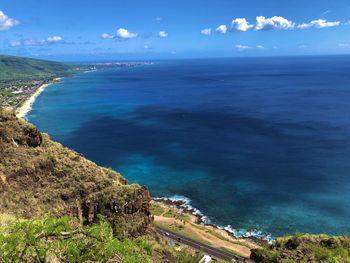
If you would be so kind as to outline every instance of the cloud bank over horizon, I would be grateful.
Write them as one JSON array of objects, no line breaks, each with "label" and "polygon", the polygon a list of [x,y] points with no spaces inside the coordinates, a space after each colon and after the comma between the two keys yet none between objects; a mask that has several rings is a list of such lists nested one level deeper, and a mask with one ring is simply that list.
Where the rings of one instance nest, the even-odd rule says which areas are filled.
[{"label": "cloud bank over horizon", "polygon": [[[268,18],[264,16],[257,16],[256,19],[255,25],[251,24],[246,18],[236,18],[232,20],[231,27],[231,32],[237,31],[244,32],[253,29],[257,31],[282,30],[305,29],[315,28],[319,29],[340,26],[342,22],[338,21],[329,21],[322,19],[312,20],[311,22],[307,23],[298,24],[288,19],[281,16],[275,16]],[[224,34],[229,31],[227,25],[223,24],[216,28],[216,32]],[[206,28],[201,31],[201,35],[210,35],[210,28]],[[345,25],[350,25],[350,21],[343,24]]]}]

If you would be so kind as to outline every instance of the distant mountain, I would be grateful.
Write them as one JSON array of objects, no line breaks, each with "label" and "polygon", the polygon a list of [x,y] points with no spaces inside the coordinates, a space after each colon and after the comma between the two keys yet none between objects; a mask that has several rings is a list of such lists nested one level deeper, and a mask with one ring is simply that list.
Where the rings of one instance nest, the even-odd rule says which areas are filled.
[{"label": "distant mountain", "polygon": [[0,55],[0,80],[13,79],[26,79],[51,78],[65,76],[72,72],[71,66],[62,63],[35,59],[18,57],[14,56]]}]

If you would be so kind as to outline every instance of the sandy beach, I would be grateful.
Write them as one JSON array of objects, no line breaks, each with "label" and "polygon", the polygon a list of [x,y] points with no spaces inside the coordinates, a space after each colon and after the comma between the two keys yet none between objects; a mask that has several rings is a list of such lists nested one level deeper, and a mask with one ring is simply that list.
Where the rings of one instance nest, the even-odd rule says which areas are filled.
[{"label": "sandy beach", "polygon": [[58,78],[54,79],[54,82],[48,83],[42,85],[34,92],[22,103],[20,107],[16,109],[16,116],[19,118],[24,118],[28,112],[30,112],[32,108],[32,106],[38,96],[44,91],[46,87],[56,82],[61,80],[61,78]]}]

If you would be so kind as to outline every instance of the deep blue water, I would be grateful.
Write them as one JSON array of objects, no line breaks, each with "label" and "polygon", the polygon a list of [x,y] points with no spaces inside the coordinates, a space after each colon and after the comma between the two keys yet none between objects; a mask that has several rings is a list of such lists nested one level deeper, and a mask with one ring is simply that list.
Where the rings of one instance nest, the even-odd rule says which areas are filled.
[{"label": "deep blue water", "polygon": [[28,119],[61,143],[76,150],[101,165],[113,168],[120,172],[131,182],[137,182],[148,186],[153,196],[167,196],[180,195],[190,198],[193,206],[198,208],[215,223],[223,226],[228,225],[241,230],[256,229],[278,235],[297,232],[318,232],[334,234],[350,234],[350,56],[219,59],[197,60],[161,61],[151,65],[132,68],[116,69],[87,73],[64,79],[62,83],[48,87],[37,100]]}]

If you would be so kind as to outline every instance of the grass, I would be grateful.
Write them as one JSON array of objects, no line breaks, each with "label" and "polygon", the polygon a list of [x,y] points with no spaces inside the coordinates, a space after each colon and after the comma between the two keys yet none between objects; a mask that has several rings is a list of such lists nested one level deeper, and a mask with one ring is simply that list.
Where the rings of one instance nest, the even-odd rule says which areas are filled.
[{"label": "grass", "polygon": [[165,209],[160,205],[158,203],[152,202],[150,207],[150,211],[152,215],[158,216],[162,215],[165,211]]},{"label": "grass", "polygon": [[[158,214],[168,218],[174,218],[184,222],[188,222],[190,221],[190,217],[188,215],[181,213],[178,212],[170,208],[169,209],[165,209],[158,204],[154,203],[157,206],[159,206],[159,209],[158,207],[154,208],[155,210],[157,209],[159,210],[154,212],[158,212]],[[159,213],[161,210],[163,212],[160,214]]]},{"label": "grass", "polygon": [[169,218],[175,218],[177,214],[174,210],[170,209],[164,213],[163,216]]}]

